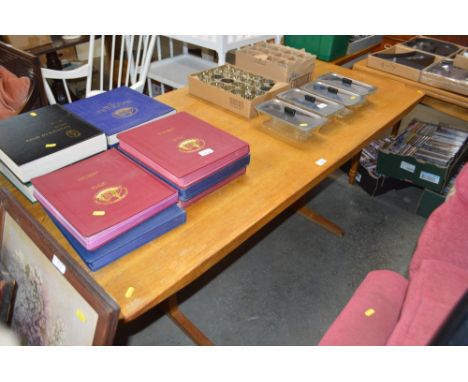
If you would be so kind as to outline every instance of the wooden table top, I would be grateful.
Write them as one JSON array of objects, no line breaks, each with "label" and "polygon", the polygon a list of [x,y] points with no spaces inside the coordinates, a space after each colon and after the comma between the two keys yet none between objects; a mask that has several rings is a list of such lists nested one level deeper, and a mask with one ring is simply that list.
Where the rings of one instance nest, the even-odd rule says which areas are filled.
[{"label": "wooden table top", "polygon": [[[187,223],[96,272],[87,272],[114,298],[121,308],[121,318],[127,321],[132,320],[172,295],[194,280],[237,247],[267,223],[309,191],[351,157],[359,152],[360,148],[395,123],[419,101],[424,94],[394,81],[371,76],[318,61],[315,71],[316,76],[332,70],[375,85],[380,89],[370,96],[367,104],[347,119],[325,126],[308,143],[301,147],[289,144],[266,133],[261,126],[266,117],[259,117],[249,120],[190,95],[187,88],[176,90],[159,97],[160,100],[174,107],[179,111],[186,111],[248,142],[251,149],[251,161],[246,174],[187,208]],[[86,270],[86,267],[44,212],[38,203],[33,205],[0,175],[0,186],[6,186]],[[130,298],[124,297],[131,286],[135,290]],[[315,162],[320,159],[325,159],[326,163],[320,167]]]},{"label": "wooden table top", "polygon": [[398,81],[410,87],[423,91],[428,96],[436,100],[429,100],[424,103],[441,111],[464,120],[468,120],[468,97],[422,83],[408,79],[367,66],[367,58],[358,62],[353,65],[353,71],[360,72]]}]

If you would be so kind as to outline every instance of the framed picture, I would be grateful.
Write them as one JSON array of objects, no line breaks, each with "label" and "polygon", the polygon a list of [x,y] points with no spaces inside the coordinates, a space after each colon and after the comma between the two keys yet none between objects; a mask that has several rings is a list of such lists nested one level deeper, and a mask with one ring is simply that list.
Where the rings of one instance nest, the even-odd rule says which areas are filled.
[{"label": "framed picture", "polygon": [[15,281],[16,289],[10,315],[10,326],[19,337],[22,344],[35,345],[110,345],[113,341],[118,322],[119,308],[115,301],[95,282],[57,242],[20,204],[8,191],[2,188],[0,192],[0,265]]}]

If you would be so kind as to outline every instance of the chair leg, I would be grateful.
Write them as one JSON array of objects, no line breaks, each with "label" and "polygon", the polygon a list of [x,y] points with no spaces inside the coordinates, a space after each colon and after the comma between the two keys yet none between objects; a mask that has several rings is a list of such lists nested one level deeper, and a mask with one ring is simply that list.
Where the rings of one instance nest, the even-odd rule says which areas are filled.
[{"label": "chair leg", "polygon": [[151,97],[153,97],[152,86],[152,82],[150,78],[147,79],[148,95]]},{"label": "chair leg", "polygon": [[180,329],[190,338],[198,345],[207,346],[214,346],[213,342],[207,338],[203,332],[199,329],[180,311],[176,295],[172,295],[168,300],[168,305],[167,314]]}]

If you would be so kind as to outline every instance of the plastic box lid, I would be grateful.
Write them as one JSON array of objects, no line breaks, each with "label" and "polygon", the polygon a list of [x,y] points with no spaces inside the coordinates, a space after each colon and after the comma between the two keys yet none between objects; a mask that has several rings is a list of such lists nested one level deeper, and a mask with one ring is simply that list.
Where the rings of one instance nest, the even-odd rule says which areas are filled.
[{"label": "plastic box lid", "polygon": [[449,78],[452,80],[457,81],[463,82],[468,85],[468,70],[454,66],[453,60],[444,60],[430,66],[423,71],[426,73],[430,73],[438,75]]},{"label": "plastic box lid", "polygon": [[328,119],[316,114],[309,112],[278,99],[273,99],[255,106],[259,113],[265,114],[271,116],[272,120],[265,126],[279,133],[295,140],[305,140],[309,138],[315,130],[327,123]]},{"label": "plastic box lid", "polygon": [[377,90],[377,87],[369,84],[346,77],[336,73],[328,73],[319,77],[318,80],[328,83],[336,87],[353,92],[362,96],[365,96],[374,92]]},{"label": "plastic box lid", "polygon": [[429,53],[447,57],[452,55],[458,51],[461,48],[455,44],[444,41],[439,40],[426,37],[416,37],[403,43],[403,45],[416,49],[424,51]]},{"label": "plastic box lid", "polygon": [[288,102],[305,110],[311,112],[318,114],[324,117],[330,117],[335,115],[340,117],[350,112],[349,109],[347,109],[341,104],[308,92],[304,90],[296,88],[293,88],[277,95],[278,99]]},{"label": "plastic box lid", "polygon": [[324,82],[319,81],[316,81],[305,84],[301,88],[313,94],[319,95],[331,100],[342,104],[348,107],[357,107],[365,102],[365,97],[355,93],[336,87]]}]

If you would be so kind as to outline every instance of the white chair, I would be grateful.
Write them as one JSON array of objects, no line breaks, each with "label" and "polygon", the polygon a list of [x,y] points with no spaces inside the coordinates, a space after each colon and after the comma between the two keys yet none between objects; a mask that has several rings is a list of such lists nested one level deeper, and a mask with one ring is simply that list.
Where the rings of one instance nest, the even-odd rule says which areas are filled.
[{"label": "white chair", "polygon": [[[69,70],[56,70],[45,68],[41,68],[46,94],[50,104],[55,104],[56,100],[47,80],[47,79],[58,80],[62,80],[68,102],[72,102],[68,85],[67,80],[73,79],[86,78],[86,98],[112,89],[115,83],[117,87],[125,85],[141,93],[143,92],[155,45],[156,35],[142,35],[138,36],[130,35],[125,35],[121,36],[120,48],[117,45],[117,38],[113,34],[109,60],[107,68],[106,63],[105,35],[101,36],[100,41],[99,66],[95,68],[94,60],[97,36],[91,35],[89,43],[88,62],[78,68]],[[99,77],[97,88],[93,89],[93,84],[97,83],[93,79],[93,75],[97,73]],[[105,80],[107,74],[109,80]]]},{"label": "white chair", "polygon": [[[227,52],[248,45],[274,38],[276,43],[279,44],[281,39],[279,35],[166,35],[169,39],[169,57],[163,59],[161,53],[161,48],[159,36],[157,43],[157,61],[152,62],[149,69],[148,78],[148,86],[150,90],[151,79],[161,84],[161,90],[164,94],[165,84],[174,88],[179,88],[187,85],[187,77],[192,74],[221,65],[225,64]],[[218,55],[218,63],[189,54],[187,44],[195,45],[207,49],[216,51]],[[173,39],[183,42],[183,50],[182,54],[174,56],[173,51]],[[149,90],[150,97],[153,93]]]}]

